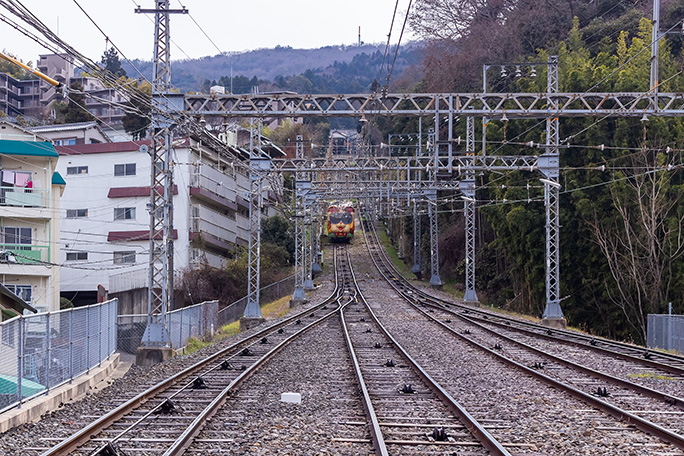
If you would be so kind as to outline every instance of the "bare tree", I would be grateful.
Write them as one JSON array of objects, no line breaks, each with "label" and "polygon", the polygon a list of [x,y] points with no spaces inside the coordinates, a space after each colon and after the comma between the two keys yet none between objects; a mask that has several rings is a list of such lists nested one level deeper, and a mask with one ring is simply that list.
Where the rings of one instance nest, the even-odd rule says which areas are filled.
[{"label": "bare tree", "polygon": [[638,337],[646,339],[646,322],[648,313],[659,312],[666,301],[673,276],[673,264],[684,252],[683,224],[684,217],[676,195],[670,184],[673,174],[662,162],[663,156],[647,150],[643,150],[632,158],[632,169],[649,170],[640,174],[630,175],[610,188],[611,201],[616,215],[594,213],[594,219],[591,223],[595,240],[607,260],[612,280],[605,279],[606,288],[612,302],[620,308],[630,326]]},{"label": "bare tree", "polygon": [[466,35],[469,27],[478,20],[490,21],[503,20],[505,13],[514,7],[516,0],[418,0],[409,19],[409,26],[421,36],[428,39],[457,39]]}]

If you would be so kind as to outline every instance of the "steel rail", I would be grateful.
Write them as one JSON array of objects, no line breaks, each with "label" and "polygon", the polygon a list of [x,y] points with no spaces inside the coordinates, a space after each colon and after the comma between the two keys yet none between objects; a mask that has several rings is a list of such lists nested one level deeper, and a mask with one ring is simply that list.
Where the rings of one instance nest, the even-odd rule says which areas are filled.
[{"label": "steel rail", "polygon": [[[684,357],[622,342],[609,340],[601,337],[585,335],[571,330],[556,328],[551,328],[540,324],[508,317],[478,308],[432,296],[426,292],[414,286],[395,270],[393,275],[400,278],[405,287],[410,288],[413,293],[423,299],[422,304],[436,306],[442,309],[447,308],[444,306],[454,307],[466,313],[471,314],[492,324],[508,328],[514,328],[519,331],[552,341],[560,341],[580,347],[601,351],[625,360],[636,362],[677,375],[684,375]],[[678,362],[681,366],[665,363],[657,359]],[[386,260],[387,268],[395,269],[390,262]],[[383,248],[377,248],[384,255]]]},{"label": "steel rail", "polygon": [[[317,310],[336,299],[339,289],[338,277],[335,275],[335,287],[331,294],[318,305],[287,318],[223,349],[192,365],[142,392],[91,423],[56,445],[44,452],[40,456],[60,456],[70,453],[91,440],[91,438],[144,403],[152,399],[184,378],[195,374],[202,369],[224,356],[245,346],[250,346],[257,343],[263,336],[290,324],[300,318]],[[159,402],[146,416],[160,408],[166,400]],[[108,445],[104,444],[100,449]],[[137,423],[143,421],[138,419]],[[118,435],[117,439],[122,436]]]},{"label": "steel rail", "polygon": [[337,298],[338,307],[332,311],[317,319],[307,325],[297,332],[291,335],[274,347],[257,361],[249,367],[220,392],[212,402],[201,412],[194,419],[183,432],[161,456],[178,456],[184,454],[194,440],[214,414],[222,407],[233,390],[254,373],[283,349],[312,328],[317,326],[332,317],[339,311],[342,306],[342,297]]},{"label": "steel rail", "polygon": [[459,418],[466,428],[478,442],[493,455],[502,456],[512,456],[509,452],[454,398],[434,379],[433,379],[390,333],[387,329],[381,322],[359,290],[359,295],[374,321],[385,335],[394,345],[405,360],[432,391],[436,394],[455,416]]},{"label": "steel rail", "polygon": [[[550,340],[560,340],[566,343],[580,347],[589,348],[607,353],[625,360],[633,361],[678,375],[684,375],[684,357],[648,348],[610,340],[600,337],[584,335],[568,330],[559,329],[514,319],[510,319],[493,314],[465,307],[456,303],[447,302],[447,306],[463,308],[463,312],[474,314],[476,318],[484,320],[494,325],[508,327],[512,327],[521,332]],[[662,361],[662,360],[679,363],[682,367]]]},{"label": "steel rail", "polygon": [[[423,298],[422,304],[434,306],[444,309],[451,307],[459,309],[459,311],[492,324],[508,328],[513,328],[521,332],[551,341],[559,341],[583,348],[588,348],[606,353],[624,360],[636,362],[677,375],[684,375],[684,357],[622,342],[609,340],[601,337],[585,335],[571,330],[554,328],[535,323],[504,316],[462,304],[434,297],[410,284],[407,280],[404,284],[416,294]],[[679,364],[669,364],[663,360]]]},{"label": "steel rail", "polygon": [[[255,363],[253,364],[221,391],[209,405],[203,409],[163,454],[162,456],[180,456],[188,449],[207,423],[219,410],[225,403],[232,391],[284,348],[310,329],[322,323],[330,318],[340,311],[347,304],[342,302],[345,297],[343,291],[335,298],[338,307],[325,315],[310,323],[299,331],[290,336],[277,345]],[[335,249],[334,261],[336,284],[336,289],[342,291],[346,287],[341,287],[338,280],[339,276],[337,251]]]},{"label": "steel rail", "polygon": [[[344,311],[340,310],[340,317],[348,350],[353,363],[356,376],[360,386],[363,397],[363,403],[366,414],[370,422],[370,430],[373,443],[374,441],[375,454],[378,456],[387,456],[389,455],[380,426],[379,421],[370,397],[361,369],[349,332],[347,322],[344,315]],[[350,267],[351,274],[354,285],[354,298],[358,299],[360,292],[353,269]],[[348,264],[351,265],[348,249],[346,249]]]},{"label": "steel rail", "polygon": [[[684,436],[678,434],[600,399],[515,361],[459,333],[455,330],[437,319],[424,310],[417,306],[407,294],[393,286],[400,296],[406,300],[408,304],[412,306],[430,320],[453,335],[478,349],[483,351],[493,356],[508,365],[516,368],[543,381],[548,384],[568,393],[572,396],[587,403],[620,420],[633,425],[642,431],[657,437],[684,450]],[[391,285],[394,280],[389,279],[378,266],[378,270]],[[378,238],[374,235],[374,243],[379,244]],[[385,263],[386,270],[391,271]],[[373,256],[369,247],[369,253]],[[382,249],[377,248],[378,252]],[[382,257],[381,253],[377,254]]]},{"label": "steel rail", "polygon": [[534,353],[560,364],[612,383],[625,388],[636,391],[644,395],[664,402],[668,404],[684,410],[684,399],[613,376],[576,363],[547,352],[515,339],[500,333],[474,320],[455,312],[444,309],[447,313],[456,317],[477,327],[486,332]]},{"label": "steel rail", "polygon": [[[530,345],[498,332],[460,313],[438,304],[426,303],[429,305],[453,316],[476,326],[482,330],[559,364],[575,369],[584,373],[601,379],[622,387],[635,391],[644,395],[664,402],[684,410],[684,398],[682,398],[672,395],[625,380],[590,368],[576,363],[544,351]],[[387,275],[382,272],[376,262],[376,266],[385,280],[387,280],[396,292],[406,299],[410,300],[405,291],[398,287],[396,281],[388,279]],[[381,249],[379,254],[386,270],[391,271],[388,265],[388,260]],[[514,329],[504,323],[494,322],[487,320],[487,322],[509,329]],[[545,336],[542,338],[557,341],[556,338],[549,337],[545,334],[538,334],[533,332],[532,334],[536,336]],[[633,361],[638,363],[642,363],[642,359],[638,358]],[[584,348],[590,348],[583,344],[576,344]],[[433,316],[426,314],[432,319],[437,320]],[[422,312],[425,313],[422,309],[418,309]]]}]

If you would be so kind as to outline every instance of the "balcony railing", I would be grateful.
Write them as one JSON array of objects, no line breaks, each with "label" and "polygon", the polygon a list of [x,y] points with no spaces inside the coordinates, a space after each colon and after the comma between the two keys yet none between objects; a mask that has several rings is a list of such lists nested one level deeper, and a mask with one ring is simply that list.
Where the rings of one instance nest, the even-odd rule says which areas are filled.
[{"label": "balcony railing", "polygon": [[34,264],[40,264],[50,261],[50,250],[49,246],[43,246],[24,244],[0,244],[0,263]]},{"label": "balcony railing", "polygon": [[47,189],[27,188],[2,186],[0,189],[0,206],[40,207],[47,207],[47,203],[48,193]]}]

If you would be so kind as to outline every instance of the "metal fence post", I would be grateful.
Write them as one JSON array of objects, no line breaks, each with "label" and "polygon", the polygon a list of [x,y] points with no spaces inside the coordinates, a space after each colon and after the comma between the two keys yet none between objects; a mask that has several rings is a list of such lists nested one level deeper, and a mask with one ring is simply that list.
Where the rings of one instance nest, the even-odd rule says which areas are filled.
[{"label": "metal fence post", "polygon": [[117,326],[112,324],[112,310],[114,307],[114,302],[110,301],[109,305],[107,307],[107,320],[108,326],[107,324],[108,329],[107,334],[107,358],[109,361],[112,351],[111,345],[112,339],[112,328],[114,328]]},{"label": "metal fence post", "polygon": [[19,316],[18,325],[18,358],[17,386],[18,408],[20,408],[23,400],[22,387],[23,369],[24,341],[24,321],[25,321],[23,316]]},{"label": "metal fence post", "polygon": [[50,372],[51,350],[50,323],[51,313],[47,311],[46,318],[46,339],[47,337],[46,346],[46,366],[45,370],[46,374],[46,391],[50,390]]},{"label": "metal fence post", "polygon": [[99,303],[98,308],[98,363],[98,367],[101,367],[103,357],[102,352],[102,313],[103,305]]},{"label": "metal fence post", "polygon": [[670,301],[668,304],[668,314],[667,321],[668,319],[667,336],[667,349],[669,350],[674,348],[673,335],[674,337],[673,330],[673,323],[672,308],[672,304]]},{"label": "metal fence post", "polygon": [[91,307],[87,305],[86,310],[86,373],[89,373],[90,367],[90,317]]},{"label": "metal fence post", "polygon": [[70,310],[69,315],[69,376],[70,378],[69,383],[72,383],[74,377],[73,368],[73,347],[74,341],[73,328],[73,324],[74,312]]},{"label": "metal fence post", "polygon": [[115,303],[113,307],[114,318],[113,319],[114,322],[113,327],[113,347],[112,351],[116,350],[118,346],[118,324],[117,326],[118,318],[118,298],[116,298]]}]

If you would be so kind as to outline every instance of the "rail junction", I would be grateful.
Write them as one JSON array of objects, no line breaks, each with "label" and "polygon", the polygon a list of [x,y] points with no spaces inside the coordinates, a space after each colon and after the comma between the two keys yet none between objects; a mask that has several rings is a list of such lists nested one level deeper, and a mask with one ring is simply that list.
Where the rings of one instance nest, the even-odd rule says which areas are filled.
[{"label": "rail junction", "polygon": [[[70,404],[37,424],[5,434],[0,450],[29,434],[34,440],[23,445],[22,455],[237,454],[306,454],[313,448],[331,454],[492,454],[509,455],[568,454],[579,448],[597,454],[684,454],[684,358],[528,322],[444,298],[437,290],[419,287],[398,275],[377,239],[378,224],[367,218],[363,230],[351,246],[326,245],[324,270],[318,290],[309,294],[310,302],[294,308],[290,315],[248,331],[241,336],[191,356],[176,358],[147,371],[140,370],[82,404]],[[283,393],[299,400],[283,403]]]}]

